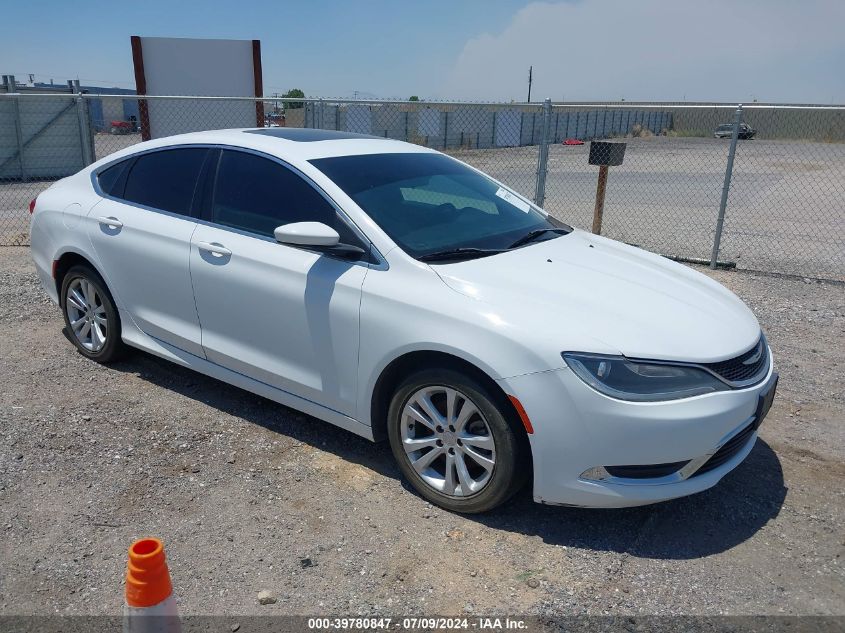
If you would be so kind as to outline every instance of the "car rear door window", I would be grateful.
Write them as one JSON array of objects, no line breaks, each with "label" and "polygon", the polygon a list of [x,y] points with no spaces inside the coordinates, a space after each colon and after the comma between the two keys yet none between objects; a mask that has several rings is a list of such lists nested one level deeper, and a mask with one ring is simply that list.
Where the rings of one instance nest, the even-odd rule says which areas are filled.
[{"label": "car rear door window", "polygon": [[278,226],[290,223],[309,221],[322,222],[338,230],[343,240],[344,234],[338,229],[339,224],[334,207],[311,185],[297,173],[271,160],[246,152],[223,150],[218,168],[212,207],[212,221],[222,225],[271,237]]},{"label": "car rear door window", "polygon": [[127,176],[123,198],[128,201],[162,210],[190,216],[192,202],[199,175],[208,150],[204,148],[181,148],[154,152],[140,155],[131,167]]}]

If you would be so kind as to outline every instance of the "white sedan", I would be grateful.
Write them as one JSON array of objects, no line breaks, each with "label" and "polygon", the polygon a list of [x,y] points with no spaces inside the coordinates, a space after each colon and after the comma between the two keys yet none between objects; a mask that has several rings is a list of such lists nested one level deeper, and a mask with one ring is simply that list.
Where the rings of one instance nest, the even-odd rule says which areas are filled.
[{"label": "white sedan", "polygon": [[275,128],[194,133],[145,142],[116,153],[53,185],[30,204],[32,253],[43,287],[62,309],[69,337],[84,356],[106,364],[131,345],[375,440],[388,439],[402,473],[426,499],[455,512],[482,512],[501,504],[531,478],[536,502],[582,506],[619,507],[657,502],[709,489],[748,455],[774,396],[777,379],[767,342],[754,315],[736,296],[704,275],[656,255],[564,225],[503,184],[437,151],[397,141],[322,130]]}]

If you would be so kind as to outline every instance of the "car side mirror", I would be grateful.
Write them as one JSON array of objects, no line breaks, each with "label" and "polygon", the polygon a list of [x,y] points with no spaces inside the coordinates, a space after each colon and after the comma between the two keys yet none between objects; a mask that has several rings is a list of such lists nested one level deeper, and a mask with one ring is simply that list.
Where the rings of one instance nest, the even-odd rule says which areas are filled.
[{"label": "car side mirror", "polygon": [[277,227],[274,231],[274,235],[277,241],[283,244],[299,246],[324,247],[333,247],[339,243],[339,234],[332,228],[322,222],[296,222]]},{"label": "car side mirror", "polygon": [[274,231],[274,236],[279,243],[319,250],[344,259],[356,260],[367,254],[365,250],[356,245],[339,243],[340,237],[336,230],[323,223],[317,222],[299,222],[279,226]]}]

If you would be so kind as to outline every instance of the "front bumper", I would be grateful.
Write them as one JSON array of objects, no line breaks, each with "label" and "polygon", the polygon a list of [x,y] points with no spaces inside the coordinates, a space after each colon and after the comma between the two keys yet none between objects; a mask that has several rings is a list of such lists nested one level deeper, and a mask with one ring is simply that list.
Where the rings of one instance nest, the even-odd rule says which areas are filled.
[{"label": "front bumper", "polygon": [[[708,489],[745,459],[752,449],[757,437],[756,429],[746,430],[755,421],[760,395],[768,390],[776,380],[770,355],[768,375],[760,384],[745,389],[713,393],[681,400],[653,403],[625,402],[604,396],[586,385],[568,368],[499,380],[503,389],[520,400],[535,430],[530,437],[533,458],[534,499],[541,503],[596,507],[622,507],[648,504],[693,494]],[[667,464],[686,461],[682,473],[647,479],[635,479],[611,476],[593,479],[581,476],[602,466]],[[741,433],[741,444],[711,469],[702,467],[722,446]]]}]

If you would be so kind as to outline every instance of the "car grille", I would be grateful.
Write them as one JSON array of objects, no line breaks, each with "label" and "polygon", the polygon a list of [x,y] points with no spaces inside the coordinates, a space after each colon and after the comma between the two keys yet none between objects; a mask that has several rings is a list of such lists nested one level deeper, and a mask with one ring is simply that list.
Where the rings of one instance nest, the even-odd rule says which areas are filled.
[{"label": "car grille", "polygon": [[729,440],[700,467],[690,478],[709,472],[721,466],[727,462],[746,446],[749,439],[753,434],[755,430],[755,424],[751,423]]},{"label": "car grille", "polygon": [[752,349],[737,357],[729,360],[706,364],[702,365],[734,386],[738,383],[745,385],[752,384],[764,378],[768,367],[768,350],[765,338],[761,337],[757,344]]}]

